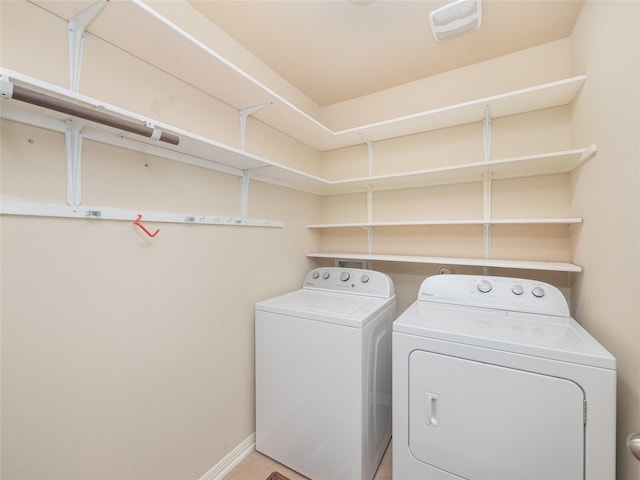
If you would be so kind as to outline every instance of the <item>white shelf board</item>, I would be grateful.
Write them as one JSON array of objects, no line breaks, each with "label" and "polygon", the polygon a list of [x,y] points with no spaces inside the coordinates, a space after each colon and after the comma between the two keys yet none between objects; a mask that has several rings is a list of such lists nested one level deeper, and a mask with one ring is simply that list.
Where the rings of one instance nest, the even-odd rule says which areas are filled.
[{"label": "white shelf board", "polygon": [[[77,104],[93,108],[143,124],[150,123],[159,129],[176,134],[181,139],[178,146],[121,131],[114,128],[87,121],[83,134],[84,138],[236,175],[242,175],[245,170],[254,170],[251,178],[313,193],[326,195],[363,192],[372,188],[380,190],[417,187],[481,181],[487,176],[495,180],[507,178],[569,172],[592,157],[598,151],[595,145],[579,149],[442,167],[392,174],[331,181],[235,148],[165,123],[159,122],[110,104],[1,67],[0,74],[6,75],[10,81]],[[14,100],[3,100],[0,114],[3,118],[61,132],[65,132],[65,122],[69,115],[38,107]]]},{"label": "white shelf board", "polygon": [[585,148],[556,152],[471,163],[377,176],[363,177],[336,181],[332,181],[325,194],[338,194],[364,192],[372,188],[378,191],[382,190],[465,183],[470,182],[481,182],[486,176],[493,180],[570,172],[585,162],[595,154],[597,150],[596,144]]},{"label": "white shelf board", "polygon": [[485,113],[485,108],[489,107],[491,118],[498,118],[548,108],[570,104],[586,80],[585,74],[573,77],[487,97],[473,100],[374,123],[350,128],[335,132],[336,137],[351,133],[362,133],[368,138],[374,141],[482,121]]},{"label": "white shelf board", "polygon": [[92,221],[103,220],[116,220],[133,222],[138,215],[142,215],[141,222],[177,223],[199,225],[250,226],[255,227],[274,227],[279,228],[284,227],[284,222],[275,220],[209,215],[153,212],[98,206],[72,206],[61,204],[47,204],[6,199],[1,199],[0,204],[0,215],[11,215],[47,217],[87,219]]},{"label": "white shelf board", "polygon": [[581,218],[535,218],[527,219],[522,218],[518,219],[473,219],[451,220],[430,220],[408,221],[378,222],[362,222],[323,224],[311,224],[306,227],[313,229],[353,228],[393,227],[416,226],[460,225],[482,225],[486,224],[497,225],[501,224],[505,225],[512,224],[572,224],[583,223]]},{"label": "white shelf board", "polygon": [[570,263],[512,260],[484,259],[449,257],[437,257],[415,256],[345,253],[308,253],[306,257],[313,258],[323,258],[349,260],[380,261],[387,262],[413,263],[458,265],[501,268],[569,272],[582,272],[582,267]]},{"label": "white shelf board", "polygon": [[[9,81],[82,106],[99,109],[103,112],[142,124],[151,123],[158,129],[176,134],[181,139],[178,146],[154,140],[93,122],[87,121],[83,130],[83,138],[118,147],[141,152],[239,176],[246,170],[257,170],[252,178],[314,193],[325,188],[330,184],[327,180],[269,160],[165,123],[156,121],[121,108],[5,68],[0,67],[0,74],[8,76]],[[64,133],[66,128],[65,123],[70,115],[39,107],[15,100],[6,99],[1,102],[0,114],[1,118]]]},{"label": "white shelf board", "polygon": [[[354,125],[338,130],[321,123],[322,109],[290,85],[270,78],[265,84],[253,75],[234,64],[217,51],[212,41],[198,38],[161,14],[158,7],[148,2],[135,0],[111,2],[89,26],[88,32],[240,110],[252,106],[270,102],[269,107],[252,114],[255,118],[321,151],[363,143],[360,133],[374,141],[483,120],[485,104],[489,106],[493,118],[563,105],[570,104],[584,83],[585,76],[581,75],[483,98],[475,99],[450,106],[417,112],[364,125]],[[40,0],[31,0],[36,4],[62,18],[68,20],[80,10],[76,2],[55,2]],[[140,38],[140,25],[144,25],[145,31],[144,39]]]}]

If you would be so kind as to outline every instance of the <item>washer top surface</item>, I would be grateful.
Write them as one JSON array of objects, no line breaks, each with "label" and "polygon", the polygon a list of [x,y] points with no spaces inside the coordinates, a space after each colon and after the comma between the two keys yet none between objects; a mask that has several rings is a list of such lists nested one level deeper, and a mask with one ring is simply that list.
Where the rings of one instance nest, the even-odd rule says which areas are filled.
[{"label": "washer top surface", "polygon": [[395,302],[395,295],[392,280],[384,273],[368,270],[329,267],[312,270],[305,278],[303,288],[283,295],[256,303],[256,310],[275,313],[341,325],[361,328],[377,315],[381,310]]},{"label": "washer top surface", "polygon": [[393,324],[393,331],[440,340],[586,365],[610,369],[616,369],[615,358],[569,315],[568,305],[561,292],[553,286],[542,282],[514,278],[461,275],[439,275],[428,278],[422,283],[418,298]]}]

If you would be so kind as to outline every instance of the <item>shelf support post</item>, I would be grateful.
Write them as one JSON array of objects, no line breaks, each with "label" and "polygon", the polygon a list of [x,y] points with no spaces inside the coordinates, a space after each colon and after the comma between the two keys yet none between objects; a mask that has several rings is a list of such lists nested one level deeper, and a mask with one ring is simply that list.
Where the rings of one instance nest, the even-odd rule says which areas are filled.
[{"label": "shelf support post", "polygon": [[367,187],[367,193],[366,216],[366,222],[370,224],[371,223],[373,222],[373,186],[369,185]]},{"label": "shelf support post", "polygon": [[372,176],[373,174],[373,161],[374,145],[374,141],[365,136],[364,134],[360,133],[360,137],[364,140],[367,145],[368,149],[368,176]]},{"label": "shelf support post", "polygon": [[[483,236],[484,258],[489,259],[491,255],[491,232],[492,226],[490,222],[491,216],[491,190],[492,186],[491,173],[486,170],[483,180],[483,218],[487,222],[483,224]],[[485,105],[483,123],[484,162],[488,162],[490,159],[491,133],[492,122],[489,105]],[[484,275],[490,275],[491,267],[483,267],[483,271]]]},{"label": "shelf support post", "polygon": [[[483,186],[483,218],[485,222],[483,225],[483,235],[484,257],[486,259],[490,259],[491,255],[491,234],[492,224],[490,223],[491,217],[491,194],[492,186],[491,175],[488,171],[484,173]],[[490,275],[491,269],[490,267],[483,267],[483,271],[484,275]]]},{"label": "shelf support post", "polygon": [[79,85],[85,35],[86,30],[110,0],[98,0],[75,15],[70,19],[67,26],[70,82],[70,91],[79,92]]},{"label": "shelf support post", "polygon": [[251,169],[244,169],[242,174],[241,195],[241,218],[244,219],[248,218],[248,199],[249,193],[250,179],[252,171]]},{"label": "shelf support post", "polygon": [[489,105],[485,105],[483,123],[483,129],[484,151],[484,160],[489,161],[490,157],[491,135],[492,119],[491,117]]},{"label": "shelf support post", "polygon": [[85,122],[75,119],[70,119],[65,122],[66,127],[65,132],[67,163],[67,203],[72,206],[76,206],[80,205],[81,199],[81,158],[83,129]]},{"label": "shelf support post", "polygon": [[247,117],[252,114],[267,106],[272,104],[274,102],[268,102],[251,107],[244,108],[239,111],[240,125],[240,148],[243,152],[245,150],[246,130],[246,125]]},{"label": "shelf support post", "polygon": [[264,166],[260,167],[256,167],[251,169],[243,169],[241,184],[241,217],[243,220],[248,218],[249,193],[250,183],[251,177],[254,171],[263,169],[264,168],[268,168],[268,166]]},{"label": "shelf support post", "polygon": [[367,252],[370,256],[371,255],[373,250],[373,227],[371,226],[362,226],[363,229],[366,230],[367,234]]}]

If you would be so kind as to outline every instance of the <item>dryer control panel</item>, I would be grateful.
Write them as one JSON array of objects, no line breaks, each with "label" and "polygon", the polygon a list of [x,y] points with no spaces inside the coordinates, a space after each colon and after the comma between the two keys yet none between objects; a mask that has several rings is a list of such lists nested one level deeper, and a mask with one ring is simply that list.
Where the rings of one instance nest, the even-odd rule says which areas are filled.
[{"label": "dryer control panel", "polygon": [[383,298],[392,298],[395,294],[393,283],[389,276],[381,272],[362,269],[334,267],[315,268],[306,275],[303,289],[310,289],[348,293],[356,293],[360,295],[368,295]]},{"label": "dryer control panel", "polygon": [[504,310],[566,317],[570,316],[568,304],[562,292],[554,286],[547,283],[526,279],[502,277],[467,275],[437,275],[429,277],[423,281],[419,293],[418,300],[420,301]]}]

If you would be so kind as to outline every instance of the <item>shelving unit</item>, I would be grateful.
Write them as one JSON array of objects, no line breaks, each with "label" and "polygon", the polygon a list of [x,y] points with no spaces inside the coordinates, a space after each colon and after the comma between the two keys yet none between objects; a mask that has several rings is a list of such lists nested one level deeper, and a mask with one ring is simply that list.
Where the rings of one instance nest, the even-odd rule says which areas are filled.
[{"label": "shelving unit", "polygon": [[[570,172],[595,155],[597,146],[508,158],[490,159],[489,154],[491,119],[570,104],[587,78],[581,75],[397,117],[335,130],[319,121],[319,111],[295,104],[224,58],[205,41],[200,40],[163,15],[161,6],[154,8],[139,0],[116,2],[99,1],[80,13],[72,3],[33,1],[37,4],[70,22],[82,23],[82,33],[69,38],[71,90],[1,68],[3,87],[7,84],[19,84],[85,107],[96,109],[176,135],[181,139],[179,145],[166,144],[91,122],[82,123],[82,137],[93,141],[149,154],[242,177],[241,216],[235,217],[182,216],[190,223],[197,217],[204,222],[268,226],[282,226],[280,221],[247,219],[248,189],[252,180],[280,185],[319,195],[367,193],[367,220],[363,222],[310,225],[310,229],[365,228],[369,238],[369,250],[366,254],[312,253],[311,258],[340,258],[421,263],[441,263],[580,272],[580,267],[563,263],[493,260],[490,255],[491,225],[503,224],[576,224],[582,219],[569,218],[493,219],[491,213],[491,182],[495,180]],[[236,108],[241,126],[239,149],[78,93],[82,60],[81,55],[85,29],[94,35]],[[266,124],[321,151],[367,142],[372,163],[373,142],[452,126],[483,122],[485,140],[485,161],[390,174],[329,180],[244,151],[246,118],[249,114]],[[385,190],[467,183],[483,182],[483,219],[372,222],[372,195]],[[371,237],[374,229],[431,225],[483,225],[485,259],[463,259],[372,254]],[[2,104],[1,118],[65,133],[68,138],[69,115],[9,100]],[[85,215],[72,202],[72,207],[31,204],[2,200],[1,213],[79,217]],[[140,42],[138,35],[122,35],[122,29],[143,25],[150,42]],[[105,207],[89,207],[90,212],[99,211],[117,218],[122,213]],[[158,221],[182,221],[171,214],[154,214]],[[187,58],[199,68],[185,68],[180,58]],[[79,181],[71,166],[68,185]]]},{"label": "shelving unit", "polygon": [[[394,118],[381,119],[373,123],[336,128],[322,122],[319,107],[311,105],[300,106],[301,101],[288,98],[242,69],[220,54],[204,32],[194,35],[163,14],[162,5],[154,5],[138,0],[110,2],[91,23],[87,31],[113,45],[232,106],[239,111],[258,105],[269,105],[252,114],[259,120],[318,150],[322,151],[364,143],[361,134],[374,141],[482,120],[486,105],[494,118],[570,103],[582,86],[586,77],[582,75],[490,96],[472,99],[453,105],[418,111]],[[44,0],[31,0],[37,5],[69,21],[77,15],[77,6],[72,2],[52,2]],[[140,25],[145,25],[145,37],[154,40],[149,42],[141,41],[137,33]],[[128,28],[136,35],[124,35],[123,30]],[[189,66],[180,59],[190,58]]]}]

